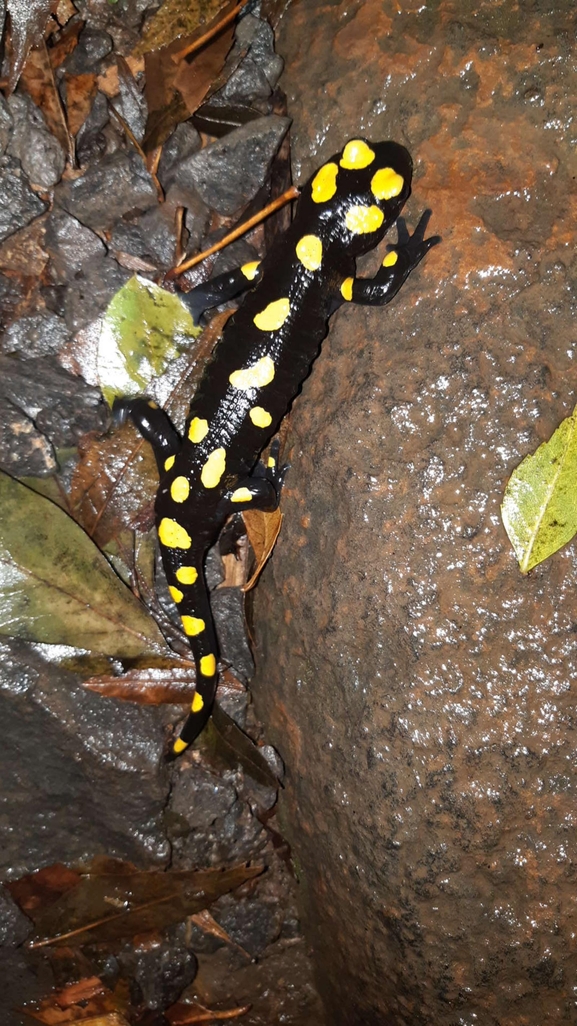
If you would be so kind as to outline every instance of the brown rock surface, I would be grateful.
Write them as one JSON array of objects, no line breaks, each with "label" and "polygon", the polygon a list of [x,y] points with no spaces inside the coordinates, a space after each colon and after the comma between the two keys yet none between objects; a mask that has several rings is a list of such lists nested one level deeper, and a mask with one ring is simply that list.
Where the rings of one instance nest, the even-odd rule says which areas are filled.
[{"label": "brown rock surface", "polygon": [[575,818],[576,811],[575,638],[577,619],[577,546],[571,545],[525,577],[520,574],[498,512],[507,478],[519,461],[549,435],[576,402],[576,210],[574,5],[455,3],[398,5],[391,0],[329,4],[308,0],[290,9],[279,30],[300,180],[352,135],[394,139],[410,147],[417,168],[407,218],[413,226],[426,205],[434,209],[430,229],[444,236],[386,310],[342,309],[292,415],[284,530],[256,598],[259,643],[257,705],[289,769],[282,807],[301,873],[309,933],[331,1022],[338,1026],[522,1026],[576,1022]]}]

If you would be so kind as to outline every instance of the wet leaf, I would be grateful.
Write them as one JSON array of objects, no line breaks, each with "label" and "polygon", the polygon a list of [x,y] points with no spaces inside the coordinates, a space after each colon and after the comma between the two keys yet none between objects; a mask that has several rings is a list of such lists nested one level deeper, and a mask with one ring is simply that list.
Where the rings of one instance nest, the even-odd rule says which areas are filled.
[{"label": "wet leaf", "polygon": [[190,313],[177,296],[135,275],[113,297],[104,316],[97,357],[98,382],[107,401],[111,404],[115,396],[128,396],[145,393],[153,378],[159,376],[179,353],[179,348],[200,335],[200,329],[194,325]]},{"label": "wet leaf", "polygon": [[53,644],[64,644],[110,655],[133,657],[152,652],[161,653],[166,647],[157,625],[142,605],[118,578],[96,546],[73,520],[57,506],[4,473],[0,474],[0,634]]},{"label": "wet leaf", "polygon": [[119,541],[125,528],[144,532],[150,529],[154,522],[152,503],[158,484],[158,474],[151,447],[136,431],[132,425],[127,424],[104,436],[85,436],[79,448],[79,460],[72,477],[69,499],[74,516],[101,549],[114,539]]},{"label": "wet leaf", "polygon": [[207,909],[195,914],[190,917],[197,927],[206,933],[219,939],[240,951],[247,959],[252,960],[252,956],[240,945],[235,942],[232,938],[216,921]]},{"label": "wet leaf", "polygon": [[103,696],[134,702],[143,705],[154,705],[190,702],[195,690],[196,674],[194,663],[172,660],[172,665],[131,669],[121,676],[103,675],[93,677],[84,682],[85,687]]},{"label": "wet leaf", "polygon": [[219,14],[234,5],[220,0],[166,0],[158,12],[149,22],[143,34],[143,38],[134,49],[133,55],[137,56],[169,46],[174,40],[182,38],[184,43],[184,37],[192,37],[194,33],[204,31],[213,19],[218,18]]},{"label": "wet leaf", "polygon": [[165,1014],[170,1026],[188,1026],[192,1024],[204,1022],[217,1022],[229,1020],[245,1015],[250,1010],[251,1006],[247,1005],[225,1010],[211,1010],[195,1001],[189,1003],[179,1002],[169,1008]]},{"label": "wet leaf", "polygon": [[13,91],[17,83],[25,61],[31,47],[42,42],[45,30],[53,4],[53,0],[7,0],[6,10],[10,17],[12,50],[11,55],[9,77],[9,92]]},{"label": "wet leaf", "polygon": [[189,115],[188,107],[179,93],[175,92],[164,107],[151,110],[147,121],[145,135],[142,144],[143,150],[148,154],[165,142],[174,130],[175,126],[188,119]]},{"label": "wet leaf", "polygon": [[161,930],[174,923],[183,921],[188,915],[206,908],[220,896],[233,890],[262,873],[263,867],[242,865],[225,870],[141,872],[128,865],[109,860],[109,866],[96,864],[95,871],[83,872],[76,888],[65,893],[48,907],[34,909],[27,912],[35,926],[37,938],[30,946],[39,947],[49,944],[62,944],[74,938],[74,944],[97,943],[111,943],[119,939],[154,930]]},{"label": "wet leaf", "polygon": [[60,96],[56,87],[53,70],[45,44],[43,42],[39,47],[31,50],[27,58],[21,74],[21,85],[37,106],[41,109],[50,130],[60,143],[65,153],[72,155],[73,148],[65,119]]},{"label": "wet leaf", "polygon": [[270,513],[254,510],[249,510],[242,513],[250,543],[255,554],[257,565],[250,579],[242,589],[246,592],[254,587],[263,568],[272,552],[282,526],[283,514],[278,509]]},{"label": "wet leaf", "polygon": [[501,510],[504,525],[517,557],[521,571],[526,573],[571,540],[577,532],[577,406],[572,415],[565,419],[550,438],[539,447],[534,454],[527,456],[513,472],[507,485]]},{"label": "wet leaf", "polygon": [[218,755],[225,756],[229,765],[233,767],[240,763],[244,770],[256,782],[267,787],[278,788],[279,782],[269,764],[253,741],[244,733],[224,711],[221,706],[215,703],[212,716],[212,723],[218,736]]}]

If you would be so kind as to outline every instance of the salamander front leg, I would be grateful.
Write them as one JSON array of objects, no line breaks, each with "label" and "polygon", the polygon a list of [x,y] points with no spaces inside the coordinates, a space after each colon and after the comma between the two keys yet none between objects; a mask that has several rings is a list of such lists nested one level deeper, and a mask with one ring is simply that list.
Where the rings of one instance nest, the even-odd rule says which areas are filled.
[{"label": "salamander front leg", "polygon": [[208,280],[197,286],[187,293],[180,293],[180,299],[190,312],[194,323],[198,326],[202,314],[208,310],[233,299],[258,283],[262,275],[260,268],[260,260],[244,264],[240,267]]},{"label": "salamander front leg", "polygon": [[131,420],[140,433],[152,446],[161,476],[170,467],[181,447],[181,440],[166,413],[152,400],[144,398],[115,398],[113,406],[113,420],[118,425],[125,423],[127,419]]},{"label": "salamander front leg", "polygon": [[422,216],[413,234],[409,235],[404,218],[399,217],[397,223],[398,240],[396,244],[389,245],[380,269],[373,279],[354,279],[350,297],[354,302],[364,305],[380,306],[388,303],[394,297],[409,274],[420,262],[429,250],[441,241],[440,235],[425,239],[424,235],[432,213],[428,209]]}]

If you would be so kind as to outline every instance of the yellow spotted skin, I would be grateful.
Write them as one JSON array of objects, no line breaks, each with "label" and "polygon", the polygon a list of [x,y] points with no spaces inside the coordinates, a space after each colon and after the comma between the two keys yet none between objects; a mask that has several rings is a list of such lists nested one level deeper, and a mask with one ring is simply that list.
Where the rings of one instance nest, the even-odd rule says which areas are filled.
[{"label": "yellow spotted skin", "polygon": [[385,256],[374,279],[356,277],[356,258],[376,248],[396,219],[411,191],[412,163],[408,153],[400,144],[352,138],[318,168],[303,186],[293,222],[262,261],[249,261],[236,270],[205,282],[182,297],[196,318],[205,310],[245,292],[243,301],[227,323],[196,388],[182,437],[162,419],[162,411],[135,404],[129,415],[155,447],[161,478],[155,505],[158,535],[168,586],[193,653],[196,670],[196,690],[189,715],[171,751],[179,755],[196,738],[211,714],[217,683],[218,645],[205,576],[205,559],[230,514],[245,509],[276,509],[284,470],[274,449],[263,467],[257,462],[310,372],[334,310],[355,301],[380,306],[389,301],[432,243],[416,231],[413,240],[405,233]]}]

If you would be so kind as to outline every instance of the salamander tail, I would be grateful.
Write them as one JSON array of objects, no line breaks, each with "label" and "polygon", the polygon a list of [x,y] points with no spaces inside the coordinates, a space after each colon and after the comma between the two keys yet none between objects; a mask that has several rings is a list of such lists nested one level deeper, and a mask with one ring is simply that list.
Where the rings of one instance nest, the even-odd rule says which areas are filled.
[{"label": "salamander tail", "polygon": [[176,584],[170,584],[170,593],[177,604],[183,628],[190,642],[196,666],[196,690],[192,701],[189,715],[172,749],[172,756],[178,756],[191,744],[204,728],[211,714],[217,686],[217,660],[218,650],[215,630],[210,607],[210,602],[202,568],[202,560],[197,560],[200,564],[198,577],[188,585],[184,582],[188,568],[179,568],[175,575]]}]

